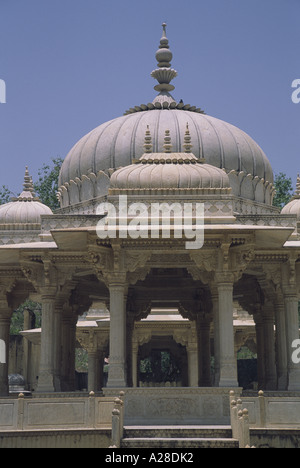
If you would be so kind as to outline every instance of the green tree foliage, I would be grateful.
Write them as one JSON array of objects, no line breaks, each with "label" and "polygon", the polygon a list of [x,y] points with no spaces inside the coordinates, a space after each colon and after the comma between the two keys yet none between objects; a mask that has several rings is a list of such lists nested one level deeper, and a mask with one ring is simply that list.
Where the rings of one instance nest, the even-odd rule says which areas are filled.
[{"label": "green tree foliage", "polygon": [[179,364],[171,353],[167,351],[152,350],[151,355],[140,361],[140,375],[141,381],[146,382],[152,381],[155,382],[164,382],[171,381],[169,382],[179,381],[181,377],[180,365]]},{"label": "green tree foliage", "polygon": [[44,164],[42,168],[38,172],[39,179],[34,185],[35,192],[40,199],[42,203],[48,206],[53,210],[59,209],[59,203],[57,197],[58,185],[58,181],[60,169],[63,161],[60,157],[52,159],[52,164]]},{"label": "green tree foliage", "polygon": [[11,191],[10,191],[6,185],[3,185],[0,189],[0,205],[4,204],[9,203],[10,199],[13,195]]},{"label": "green tree foliage", "polygon": [[79,372],[88,372],[88,355],[87,351],[81,348],[76,348],[75,353],[75,363],[76,371]]},{"label": "green tree foliage", "polygon": [[[64,160],[59,157],[52,159],[50,164],[44,164],[42,168],[38,172],[38,181],[34,185],[34,189],[36,194],[40,199],[42,203],[48,206],[53,210],[59,209],[59,203],[57,197],[58,185],[58,181],[60,169]],[[8,203],[10,199],[14,195],[5,184],[0,189],[0,205]]]},{"label": "green tree foliage", "polygon": [[288,177],[284,173],[280,172],[280,173],[275,175],[275,179],[274,183],[276,191],[276,194],[273,201],[273,206],[275,206],[279,208],[283,208],[290,200],[291,199],[293,194],[293,190],[292,179]]},{"label": "green tree foliage", "polygon": [[41,325],[41,304],[34,302],[30,300],[26,300],[17,310],[15,310],[12,316],[10,330],[10,334],[14,335],[18,335],[22,331],[24,330],[24,311],[27,310],[31,312],[32,316],[32,322],[31,324],[32,328],[39,328]]}]

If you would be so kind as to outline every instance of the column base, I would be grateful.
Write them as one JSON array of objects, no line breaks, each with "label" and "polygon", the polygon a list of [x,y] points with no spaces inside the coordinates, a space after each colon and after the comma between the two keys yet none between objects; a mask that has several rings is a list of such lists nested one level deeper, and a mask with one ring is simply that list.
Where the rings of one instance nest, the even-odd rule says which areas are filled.
[{"label": "column base", "polygon": [[124,381],[119,381],[113,380],[115,381],[108,382],[106,388],[112,388],[121,389],[126,388],[126,385]]},{"label": "column base", "polygon": [[287,389],[288,385],[288,379],[287,374],[285,374],[280,376],[279,375],[277,385],[277,389],[283,391]]},{"label": "column base", "polygon": [[126,379],[125,376],[124,365],[114,365],[110,364],[108,375],[107,389],[108,388],[122,388],[127,387]]},{"label": "column base", "polygon": [[300,370],[294,370],[289,373],[288,380],[288,391],[300,391]]},{"label": "column base", "polygon": [[227,379],[223,378],[225,379],[220,379],[218,387],[231,387],[235,388],[239,387],[239,383],[236,380],[232,379]]},{"label": "column base", "polygon": [[54,376],[52,375],[46,374],[48,375],[43,375],[39,376],[37,389],[37,393],[54,393],[55,391],[54,380]]}]

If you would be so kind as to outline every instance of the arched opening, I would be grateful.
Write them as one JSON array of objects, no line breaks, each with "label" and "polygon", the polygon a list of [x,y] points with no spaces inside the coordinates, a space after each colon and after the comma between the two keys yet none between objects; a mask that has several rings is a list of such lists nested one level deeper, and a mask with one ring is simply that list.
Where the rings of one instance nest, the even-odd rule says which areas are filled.
[{"label": "arched opening", "polygon": [[[8,370],[10,381],[14,381],[14,376],[22,376],[24,384],[22,391],[32,391],[36,389],[38,378],[38,369],[40,353],[39,340],[38,341],[36,331],[41,327],[42,311],[42,307],[40,303],[28,299],[14,310],[11,318],[9,348],[9,365]],[[31,341],[25,338],[30,331],[32,337]],[[11,390],[14,385],[10,385],[10,392]]]},{"label": "arched opening", "polygon": [[138,376],[139,386],[148,386],[152,387],[161,386],[168,386],[179,387],[188,385],[188,365],[186,347],[180,344],[176,343],[172,336],[153,336],[150,341],[139,348],[139,357]]},{"label": "arched opening", "polygon": [[257,390],[258,386],[257,360],[257,354],[251,350],[252,346],[249,347],[247,343],[240,348],[237,354],[238,379],[240,388],[241,386],[245,390]]}]

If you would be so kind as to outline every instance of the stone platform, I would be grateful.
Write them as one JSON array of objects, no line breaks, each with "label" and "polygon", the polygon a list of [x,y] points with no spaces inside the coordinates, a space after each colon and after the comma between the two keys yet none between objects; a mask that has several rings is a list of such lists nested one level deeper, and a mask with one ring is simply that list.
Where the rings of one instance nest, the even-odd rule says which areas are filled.
[{"label": "stone platform", "polygon": [[[219,388],[209,387],[205,388],[193,387],[145,387],[141,388],[124,388],[125,398],[125,425],[130,426],[177,425],[230,425],[230,401],[229,396],[230,388]],[[119,395],[121,389],[112,389],[107,388],[103,389],[105,396],[110,397]],[[234,390],[237,397],[241,395],[243,389],[237,388]]]}]

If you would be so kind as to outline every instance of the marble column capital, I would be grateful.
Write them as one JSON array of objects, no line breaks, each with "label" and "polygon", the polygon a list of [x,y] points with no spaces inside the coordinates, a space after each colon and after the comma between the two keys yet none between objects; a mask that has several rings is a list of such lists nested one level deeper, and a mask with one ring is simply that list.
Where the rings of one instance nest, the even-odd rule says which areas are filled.
[{"label": "marble column capital", "polygon": [[234,278],[234,273],[229,271],[221,271],[215,273],[215,281],[217,288],[224,287],[232,287],[234,283],[235,277]]}]

